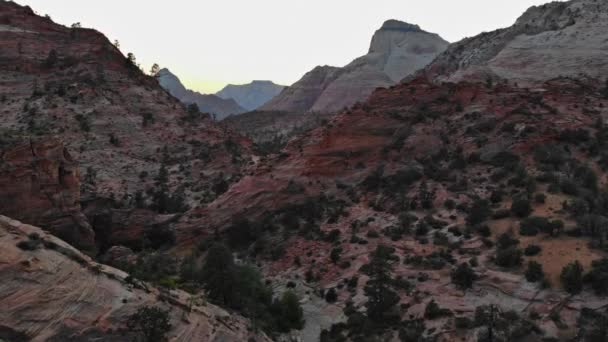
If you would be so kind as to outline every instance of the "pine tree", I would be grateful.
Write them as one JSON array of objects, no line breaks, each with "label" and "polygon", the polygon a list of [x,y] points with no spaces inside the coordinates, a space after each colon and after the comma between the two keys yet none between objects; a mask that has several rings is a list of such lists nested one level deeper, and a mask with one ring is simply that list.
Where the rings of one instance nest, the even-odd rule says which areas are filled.
[{"label": "pine tree", "polygon": [[472,287],[473,283],[477,277],[475,273],[468,263],[461,263],[451,274],[451,281],[461,289],[464,290],[468,289]]},{"label": "pine tree", "polygon": [[392,267],[389,261],[390,254],[387,247],[380,244],[372,254],[372,258],[368,266],[369,279],[364,289],[364,291],[368,299],[366,305],[368,318],[376,322],[384,322],[390,313],[395,307],[399,300],[398,296],[389,286],[392,280],[390,274]]},{"label": "pine tree", "polygon": [[567,292],[573,295],[580,293],[582,291],[583,283],[583,268],[579,261],[577,260],[570,263],[563,268],[560,277],[562,285]]},{"label": "pine tree", "polygon": [[221,304],[230,306],[233,302],[233,296],[236,283],[234,268],[235,267],[233,257],[231,252],[225,245],[216,243],[210,248],[202,270],[201,279],[208,294],[208,298]]},{"label": "pine tree", "polygon": [[530,282],[537,282],[543,279],[544,275],[542,265],[537,262],[533,261],[529,261],[527,269],[525,273],[526,280]]},{"label": "pine tree", "polygon": [[286,291],[282,296],[280,301],[280,305],[282,314],[279,318],[279,327],[284,331],[288,331],[292,329],[301,329],[304,324],[303,314],[303,310],[300,305],[299,300],[296,294],[291,291]]},{"label": "pine tree", "polygon": [[169,312],[156,307],[151,307],[145,306],[137,310],[137,312],[130,316],[127,322],[127,326],[130,330],[139,334],[139,338],[135,341],[152,342],[161,342],[166,340],[166,336],[172,327],[169,320]]}]

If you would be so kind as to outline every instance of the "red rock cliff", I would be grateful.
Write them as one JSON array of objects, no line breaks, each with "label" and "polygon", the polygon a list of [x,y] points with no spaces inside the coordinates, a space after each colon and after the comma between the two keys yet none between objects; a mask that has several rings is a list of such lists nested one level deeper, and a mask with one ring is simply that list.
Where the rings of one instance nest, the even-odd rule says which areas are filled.
[{"label": "red rock cliff", "polygon": [[60,140],[52,138],[46,138],[38,140],[29,139],[15,144],[0,151],[0,213],[10,216],[31,224],[38,225],[88,252],[93,252],[95,248],[94,233],[86,218],[80,211],[80,186],[78,164],[70,155],[68,151]]}]

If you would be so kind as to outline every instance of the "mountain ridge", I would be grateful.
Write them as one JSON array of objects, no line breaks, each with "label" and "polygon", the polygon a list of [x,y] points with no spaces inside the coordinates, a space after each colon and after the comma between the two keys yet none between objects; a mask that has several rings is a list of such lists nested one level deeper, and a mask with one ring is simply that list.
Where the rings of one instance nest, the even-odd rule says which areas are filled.
[{"label": "mountain ridge", "polygon": [[[303,111],[322,112],[335,112],[351,105],[358,101],[364,101],[376,88],[390,86],[407,76],[424,67],[446,48],[448,43],[436,34],[432,34],[422,30],[418,26],[395,20],[388,20],[374,34],[371,40],[369,53],[354,60],[342,68],[334,67],[317,67],[308,73],[301,79],[265,105],[259,109],[265,111],[276,111],[299,112]],[[320,68],[324,69],[329,78],[320,77]]]},{"label": "mountain ridge", "polygon": [[242,107],[248,111],[253,111],[266,103],[279,94],[285,87],[268,80],[255,80],[249,83],[237,85],[229,84],[215,94],[218,96],[225,99],[233,99]]},{"label": "mountain ridge", "polygon": [[156,76],[161,86],[183,103],[188,104],[196,103],[200,111],[214,115],[217,120],[222,120],[227,117],[245,112],[247,110],[242,107],[232,98],[225,98],[212,94],[203,94],[186,88],[181,82],[178,77],[171,72],[168,68],[162,68]]}]

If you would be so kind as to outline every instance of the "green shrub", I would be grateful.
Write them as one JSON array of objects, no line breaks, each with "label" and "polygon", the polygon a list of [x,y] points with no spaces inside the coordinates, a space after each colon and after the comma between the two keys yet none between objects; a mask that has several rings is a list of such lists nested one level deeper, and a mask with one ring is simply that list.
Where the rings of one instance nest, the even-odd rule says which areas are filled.
[{"label": "green shrub", "polygon": [[172,328],[169,317],[169,312],[156,307],[145,306],[140,308],[127,319],[127,327],[133,332],[139,335],[143,341],[150,342],[158,342],[165,341],[168,333]]},{"label": "green shrub", "polygon": [[579,261],[577,260],[563,267],[560,277],[561,282],[564,289],[569,293],[573,295],[580,293],[582,291],[583,283],[583,268]]},{"label": "green shrub", "polygon": [[452,271],[451,276],[451,280],[455,285],[461,289],[465,290],[471,288],[474,282],[477,278],[476,274],[470,266],[466,263],[461,263],[456,269]]},{"label": "green shrub", "polygon": [[608,294],[608,258],[603,258],[601,259],[592,261],[591,270],[585,277],[585,281],[589,282],[596,294],[600,295],[604,295]]},{"label": "green shrub", "polygon": [[340,247],[336,247],[332,249],[330,255],[330,259],[332,262],[332,263],[336,264],[340,259],[342,251],[342,248]]},{"label": "green shrub", "polygon": [[435,301],[433,298],[427,305],[425,309],[424,317],[427,319],[432,320],[442,317],[451,315],[452,314],[450,310],[441,308],[439,306]]},{"label": "green shrub", "polygon": [[569,179],[564,179],[560,184],[561,191],[565,194],[573,196],[577,196],[579,193],[578,185],[573,181]]},{"label": "green shrub", "polygon": [[493,156],[490,162],[491,165],[499,167],[501,166],[508,169],[512,169],[520,162],[520,157],[508,151],[502,151]]},{"label": "green shrub", "polygon": [[528,245],[524,250],[524,255],[529,256],[533,256],[538,255],[541,251],[542,250],[540,246],[536,245]]},{"label": "green shrub", "polygon": [[280,300],[274,302],[272,310],[277,320],[278,331],[283,332],[288,332],[293,329],[302,329],[304,325],[303,311],[298,298],[292,291],[286,291],[282,296]]},{"label": "green shrub", "polygon": [[519,240],[515,239],[511,235],[507,233],[502,233],[498,238],[496,242],[496,244],[499,249],[505,249],[511,247],[517,246],[519,244]]},{"label": "green shrub", "polygon": [[537,235],[540,231],[547,234],[556,235],[563,230],[564,225],[562,221],[558,220],[550,221],[547,218],[535,216],[524,218],[520,223],[520,234],[524,236],[532,236]]},{"label": "green shrub", "polygon": [[455,209],[456,205],[455,201],[451,199],[446,199],[444,203],[445,208],[449,210],[451,210]]},{"label": "green shrub", "polygon": [[325,297],[326,302],[330,303],[334,303],[336,302],[338,297],[335,289],[333,288],[331,288],[326,292]]},{"label": "green shrub", "polygon": [[473,203],[469,209],[469,212],[466,220],[468,224],[472,225],[476,225],[481,223],[485,221],[491,215],[492,211],[491,211],[489,202],[487,200],[477,199]]},{"label": "green shrub", "polygon": [[526,198],[518,198],[513,200],[511,207],[511,212],[515,215],[522,218],[530,215],[532,211],[532,206],[531,208],[530,201]]},{"label": "green shrub", "polygon": [[537,282],[543,279],[544,278],[544,274],[543,270],[542,265],[537,262],[533,261],[529,261],[528,264],[525,274],[526,280],[530,282]]},{"label": "green shrub", "polygon": [[546,200],[546,195],[543,193],[536,193],[534,197],[536,203],[540,204],[544,204]]},{"label": "green shrub", "polygon": [[514,267],[522,265],[522,251],[515,247],[510,247],[505,249],[499,249],[496,251],[495,262],[498,266],[505,267]]},{"label": "green shrub", "polygon": [[81,130],[85,132],[90,132],[91,128],[91,125],[90,118],[81,114],[77,114],[75,117],[75,118],[77,121]]},{"label": "green shrub", "polygon": [[500,190],[494,190],[491,194],[490,198],[491,202],[496,204],[502,202],[504,195],[504,191]]}]

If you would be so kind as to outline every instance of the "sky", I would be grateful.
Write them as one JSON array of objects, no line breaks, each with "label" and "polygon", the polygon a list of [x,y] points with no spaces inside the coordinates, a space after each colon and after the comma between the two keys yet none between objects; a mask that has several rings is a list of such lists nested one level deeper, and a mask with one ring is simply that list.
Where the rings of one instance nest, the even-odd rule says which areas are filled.
[{"label": "sky", "polygon": [[357,57],[367,53],[373,33],[388,19],[396,19],[419,25],[424,30],[437,33],[450,42],[511,25],[528,7],[549,2],[545,0],[287,0],[22,0],[16,0],[19,4],[28,5],[40,15],[48,14],[56,22],[67,26],[79,21],[83,27],[94,28],[105,34],[111,41],[118,40],[123,53],[133,52],[145,71],[154,63],[169,68],[188,88],[205,93],[214,93],[227,84],[243,84],[255,80],[271,80],[279,84],[288,85],[292,84],[317,65],[344,66]]}]

